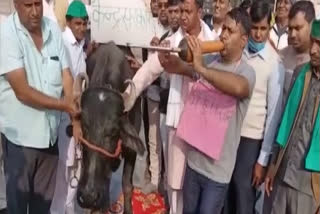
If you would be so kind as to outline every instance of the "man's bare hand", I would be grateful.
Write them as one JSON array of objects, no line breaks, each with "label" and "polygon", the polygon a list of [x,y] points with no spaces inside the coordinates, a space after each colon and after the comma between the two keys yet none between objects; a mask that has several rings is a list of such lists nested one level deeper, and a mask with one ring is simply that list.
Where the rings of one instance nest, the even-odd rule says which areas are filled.
[{"label": "man's bare hand", "polygon": [[181,66],[181,60],[178,56],[174,55],[169,54],[171,53],[165,52],[159,52],[158,56],[159,60],[159,61],[161,65],[164,69],[166,72],[171,73],[175,73],[179,74],[179,66]]},{"label": "man's bare hand", "polygon": [[158,45],[161,47],[165,47],[169,48],[170,46],[171,45],[169,40],[165,40],[161,41],[162,42]]},{"label": "man's bare hand", "polygon": [[263,182],[264,176],[265,178],[266,168],[261,165],[258,163],[256,163],[254,168],[253,173],[252,186],[256,188],[258,188]]},{"label": "man's bare hand", "polygon": [[81,125],[80,120],[74,119],[72,122],[73,131],[73,135],[75,142],[75,143],[79,143],[79,139],[83,136]]},{"label": "man's bare hand", "polygon": [[[180,58],[174,55],[170,54],[170,52],[168,51],[158,51],[158,58],[161,65],[164,68],[166,72],[171,73],[177,73],[177,66],[179,66],[180,62]],[[161,47],[170,47],[170,41],[166,40],[163,40],[160,44]]]},{"label": "man's bare hand", "polygon": [[160,39],[159,38],[155,36],[156,37],[153,37],[150,43],[151,46],[159,46],[160,44]]},{"label": "man's bare hand", "polygon": [[77,104],[73,98],[69,97],[63,97],[61,101],[60,100],[62,107],[63,111],[67,112],[72,117],[70,118],[75,118],[79,116],[80,112],[80,110],[78,106],[77,105]]},{"label": "man's bare hand", "polygon": [[265,190],[268,197],[270,197],[272,190],[273,192],[274,178],[273,171],[273,167],[269,167],[265,180]]},{"label": "man's bare hand", "polygon": [[131,56],[127,55],[126,54],[126,58],[128,61],[131,69],[135,72],[139,69],[141,69],[139,68],[143,65],[140,63],[139,63],[137,59]]},{"label": "man's bare hand", "polygon": [[99,43],[97,43],[94,41],[93,41],[89,43],[87,48],[86,53],[87,57],[88,57],[99,47]]},{"label": "man's bare hand", "polygon": [[192,53],[193,57],[193,66],[196,72],[199,72],[203,66],[203,62],[202,53],[201,49],[200,40],[195,37],[196,36],[187,36],[187,42],[190,49]]}]

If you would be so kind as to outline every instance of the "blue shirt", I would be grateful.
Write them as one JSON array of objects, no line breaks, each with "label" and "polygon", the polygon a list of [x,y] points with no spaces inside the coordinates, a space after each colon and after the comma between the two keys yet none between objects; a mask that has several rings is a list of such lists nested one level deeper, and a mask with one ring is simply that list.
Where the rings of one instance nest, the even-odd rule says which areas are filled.
[{"label": "blue shirt", "polygon": [[58,127],[61,115],[59,111],[44,109],[37,109],[22,103],[17,99],[13,90],[4,75],[14,70],[24,68],[29,86],[51,97],[60,99],[62,94],[63,87],[62,80],[62,70],[69,67],[62,38],[61,32],[57,24],[44,17],[42,20],[42,28],[43,46],[41,51],[38,51],[27,29],[21,24],[17,13],[13,13],[1,26],[0,39],[0,131],[13,143],[22,146],[34,148],[48,148],[50,144],[55,144],[57,137]]}]

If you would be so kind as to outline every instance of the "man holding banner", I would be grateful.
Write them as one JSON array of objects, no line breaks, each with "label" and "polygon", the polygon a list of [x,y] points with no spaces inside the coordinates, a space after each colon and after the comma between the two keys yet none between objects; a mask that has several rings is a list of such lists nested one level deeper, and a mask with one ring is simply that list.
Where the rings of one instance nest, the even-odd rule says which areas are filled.
[{"label": "man holding banner", "polygon": [[[183,206],[182,201],[182,193],[183,179],[185,167],[185,145],[183,141],[177,137],[175,133],[177,128],[187,91],[188,85],[192,80],[188,77],[177,74],[172,74],[170,78],[170,86],[167,110],[166,124],[169,128],[168,151],[168,176],[169,192],[168,190],[171,208],[171,213],[180,214],[182,213]],[[203,2],[199,0],[183,0],[181,4],[181,26],[177,32],[167,38],[170,43],[171,47],[178,47],[179,43],[187,34],[196,36],[203,41],[208,40],[213,40],[218,38],[203,21],[201,21],[202,4]],[[164,59],[163,53],[153,53],[137,72],[133,79],[136,87],[136,94],[137,96],[160,75],[166,69],[167,65],[165,62],[162,66],[160,62]],[[185,69],[193,68],[176,57],[174,58],[183,64]]]},{"label": "man holding banner", "polygon": [[[148,118],[148,123],[149,127],[148,132],[149,158],[149,169],[151,176],[150,182],[143,188],[143,192],[148,193],[158,191],[158,188],[161,176],[161,170],[162,158],[161,152],[160,125],[160,114],[159,110],[160,96],[160,78],[153,83],[153,84],[148,87],[146,95],[147,106]],[[162,31],[161,35],[166,33],[170,28],[168,20],[168,0],[158,0],[158,24]],[[158,37],[154,37],[151,42],[151,45],[154,45],[160,42]]]}]

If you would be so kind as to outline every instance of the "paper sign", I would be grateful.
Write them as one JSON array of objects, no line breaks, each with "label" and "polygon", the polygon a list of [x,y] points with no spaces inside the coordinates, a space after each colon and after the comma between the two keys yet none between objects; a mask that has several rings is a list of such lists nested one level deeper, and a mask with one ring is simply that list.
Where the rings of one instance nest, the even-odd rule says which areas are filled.
[{"label": "paper sign", "polygon": [[223,146],[225,137],[230,120],[236,109],[236,99],[217,90],[213,87],[200,81],[194,84],[187,98],[179,123],[177,131],[177,135],[186,142],[211,158],[217,160],[219,160]]},{"label": "paper sign", "polygon": [[148,6],[144,0],[92,0],[91,3],[92,8],[91,21],[91,27],[92,37],[95,41],[105,43],[112,40],[119,45],[125,45],[128,43],[135,45],[148,45],[153,37],[156,36],[160,37],[164,33],[161,29],[156,18],[153,18]]}]

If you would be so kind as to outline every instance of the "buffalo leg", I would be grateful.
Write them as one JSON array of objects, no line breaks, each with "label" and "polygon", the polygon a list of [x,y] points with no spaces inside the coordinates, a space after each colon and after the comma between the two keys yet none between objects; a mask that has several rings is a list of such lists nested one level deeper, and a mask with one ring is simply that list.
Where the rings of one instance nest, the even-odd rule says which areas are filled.
[{"label": "buffalo leg", "polygon": [[124,199],[124,214],[131,214],[133,213],[132,208],[132,197],[133,189],[132,180],[135,163],[136,157],[136,153],[133,151],[129,149],[125,149],[123,152],[124,158],[125,159],[123,173],[122,185],[123,189]]}]

